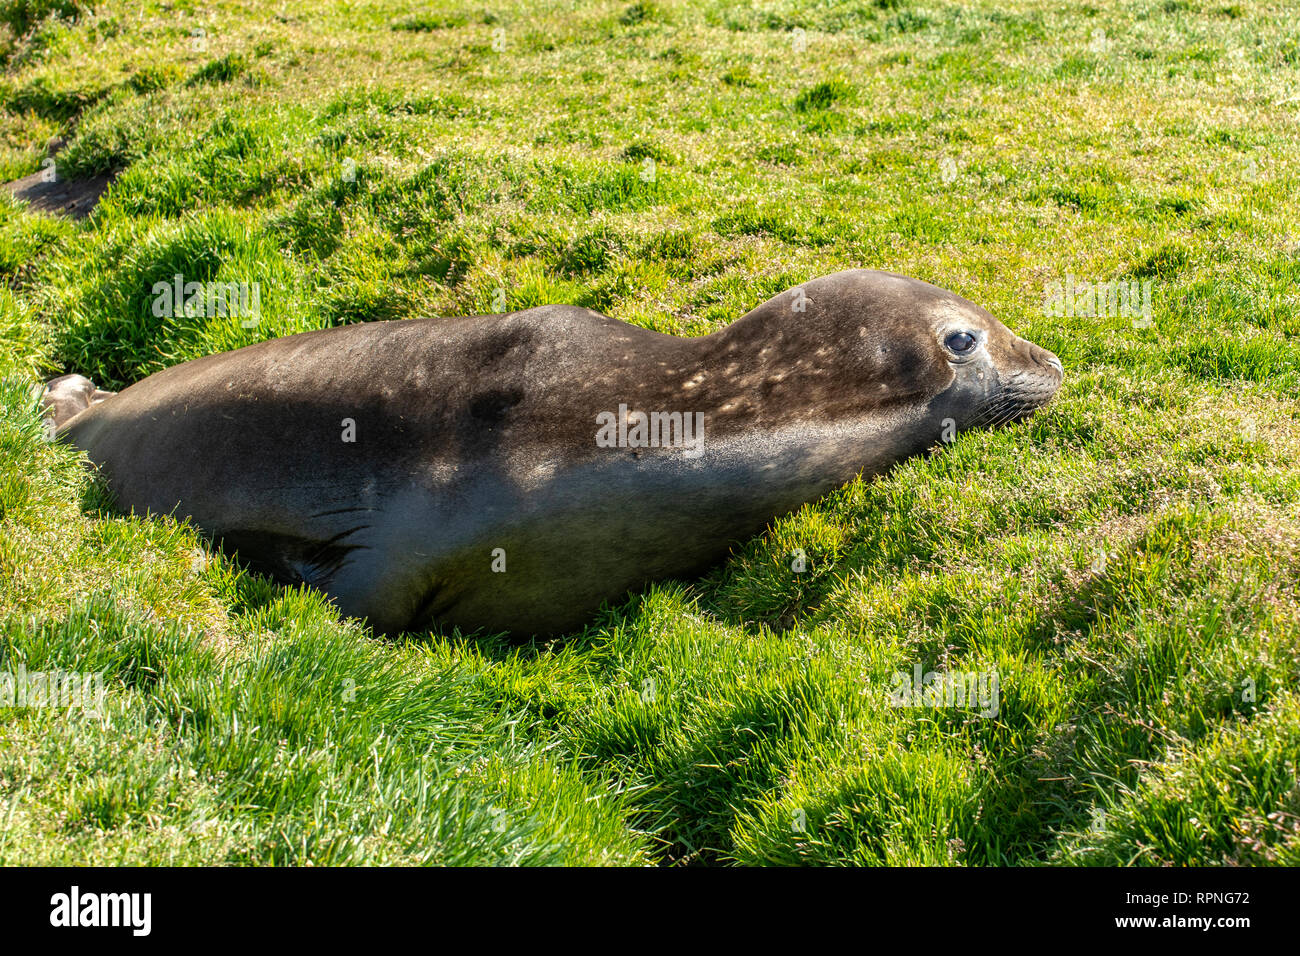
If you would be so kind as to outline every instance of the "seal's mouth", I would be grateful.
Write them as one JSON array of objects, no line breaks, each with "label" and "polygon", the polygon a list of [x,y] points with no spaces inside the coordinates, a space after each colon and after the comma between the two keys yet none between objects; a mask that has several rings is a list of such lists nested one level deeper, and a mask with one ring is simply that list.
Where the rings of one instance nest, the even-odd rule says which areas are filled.
[{"label": "seal's mouth", "polygon": [[1036,358],[1038,367],[1030,371],[1018,371],[1007,377],[997,391],[987,397],[977,406],[966,428],[995,428],[1023,420],[1050,403],[1056,394],[1063,380],[1063,365],[1055,355],[1041,349]]}]

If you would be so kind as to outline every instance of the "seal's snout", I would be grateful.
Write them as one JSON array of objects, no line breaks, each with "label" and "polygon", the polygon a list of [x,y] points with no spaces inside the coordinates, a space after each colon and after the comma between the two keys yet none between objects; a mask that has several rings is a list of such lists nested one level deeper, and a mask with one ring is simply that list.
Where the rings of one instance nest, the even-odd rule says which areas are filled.
[{"label": "seal's snout", "polygon": [[1038,395],[1044,402],[1052,397],[1062,382],[1064,374],[1063,364],[1057,356],[1049,350],[1016,336],[1011,352],[1011,368],[1009,378],[1017,381],[1022,389]]},{"label": "seal's snout", "polygon": [[1059,379],[1063,377],[1064,369],[1060,359],[1051,351],[1026,340],[1013,335],[1010,353],[1014,361],[1025,366],[1027,370],[1047,372],[1055,376]]},{"label": "seal's snout", "polygon": [[1064,370],[1063,365],[1058,357],[1050,351],[1034,344],[1026,342],[1031,358],[1038,366],[1053,370],[1058,378],[1063,378]]}]

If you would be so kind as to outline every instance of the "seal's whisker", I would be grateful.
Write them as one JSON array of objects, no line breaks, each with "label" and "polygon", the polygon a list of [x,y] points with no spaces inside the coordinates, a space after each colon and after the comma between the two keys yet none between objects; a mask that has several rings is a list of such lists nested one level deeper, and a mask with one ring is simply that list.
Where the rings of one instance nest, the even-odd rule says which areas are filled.
[{"label": "seal's whisker", "polygon": [[981,422],[989,415],[989,413],[999,407],[1005,400],[1005,396],[999,395],[997,396],[983,400],[977,408],[975,413],[972,417],[969,427],[978,427]]},{"label": "seal's whisker", "polygon": [[1016,399],[1012,396],[1000,395],[995,398],[986,401],[968,427],[973,428],[984,427],[994,420],[1009,406],[1016,404]]},{"label": "seal's whisker", "polygon": [[998,395],[983,402],[967,427],[972,429],[982,427],[995,428],[1019,416],[1035,410],[1043,403],[1038,402],[1024,392],[1013,390]]},{"label": "seal's whisker", "polygon": [[1016,401],[1007,409],[1003,412],[999,418],[991,427],[995,428],[1011,420],[1026,410],[1026,404],[1020,401]]}]

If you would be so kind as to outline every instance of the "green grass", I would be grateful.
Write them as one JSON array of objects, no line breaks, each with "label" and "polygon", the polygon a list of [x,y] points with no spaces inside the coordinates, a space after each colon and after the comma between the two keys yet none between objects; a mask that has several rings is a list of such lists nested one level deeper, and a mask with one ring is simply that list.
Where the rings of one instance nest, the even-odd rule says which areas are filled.
[{"label": "green grass", "polygon": [[[1300,864],[1300,341],[1297,137],[1300,31],[1283,3],[846,2],[501,4],[288,1],[271,17],[246,4],[69,3],[0,3],[0,175],[36,172],[51,136],[66,137],[60,176],[119,175],[87,222],[49,220],[0,198],[0,672],[67,670],[105,674],[102,711],[0,708],[0,863],[413,863]],[[181,360],[292,332],[369,319],[461,314],[568,301],[672,334],[706,334],[791,284],[847,267],[891,268],[954,289],[1061,356],[1068,372],[1059,399],[1028,423],[974,435],[784,516],[705,578],[652,587],[560,642],[515,646],[491,636],[433,633],[384,642],[338,617],[319,595],[280,588],[219,558],[184,524],[114,515],[71,451],[43,442],[30,386],[66,370],[118,387]],[[188,279],[261,282],[262,321],[151,315],[151,286],[179,272]],[[888,706],[893,673],[924,669],[998,674],[999,712]],[[1066,278],[1151,280],[1154,321],[1046,314],[1043,290]]]}]

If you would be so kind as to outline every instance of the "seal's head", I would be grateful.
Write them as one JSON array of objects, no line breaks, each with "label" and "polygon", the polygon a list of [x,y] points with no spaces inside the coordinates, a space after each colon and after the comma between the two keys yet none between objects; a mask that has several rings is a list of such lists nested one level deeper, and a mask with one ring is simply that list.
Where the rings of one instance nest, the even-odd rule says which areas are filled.
[{"label": "seal's head", "polygon": [[[939,433],[950,423],[958,431],[998,425],[1025,417],[1052,399],[1063,378],[1063,366],[1054,354],[1017,336],[983,308],[942,288],[901,275],[871,270],[852,270],[818,278],[777,296],[754,311],[755,329],[764,339],[750,348],[761,356],[771,351],[779,354],[792,389],[804,406],[838,414],[862,411],[888,415],[893,409],[906,413],[907,420],[916,423],[919,415]],[[786,345],[777,351],[769,347],[774,339]],[[742,319],[735,333],[749,334]]]},{"label": "seal's head", "polygon": [[954,421],[959,430],[997,426],[1026,417],[1051,400],[1063,380],[1063,365],[1054,353],[1019,337],[980,306],[948,293],[944,299],[931,305],[925,314],[926,330],[932,338],[936,364],[951,371],[951,381],[935,398],[931,407]]}]

